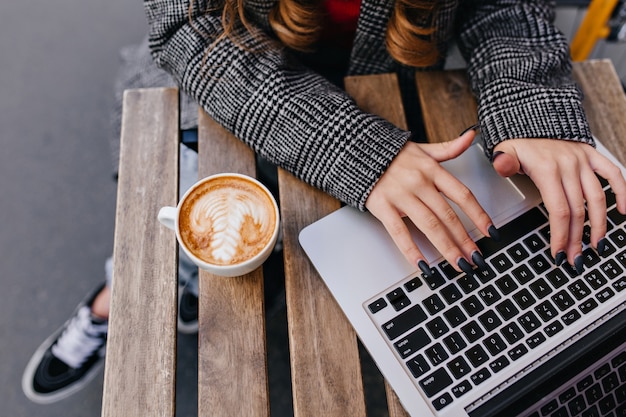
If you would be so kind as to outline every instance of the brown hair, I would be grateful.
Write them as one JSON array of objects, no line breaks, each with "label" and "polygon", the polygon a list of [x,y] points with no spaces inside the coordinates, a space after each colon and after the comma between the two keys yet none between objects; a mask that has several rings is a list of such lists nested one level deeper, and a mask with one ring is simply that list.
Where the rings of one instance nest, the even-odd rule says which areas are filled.
[{"label": "brown hair", "polygon": [[[418,67],[429,66],[435,64],[439,57],[437,46],[432,37],[435,30],[433,19],[435,13],[437,0],[397,0],[386,30],[386,47],[391,56],[399,62],[406,65]],[[319,37],[322,29],[323,10],[321,8],[321,1],[311,0],[279,0],[270,13],[269,20],[271,26],[277,36],[283,44],[292,49],[302,51],[310,51]],[[235,26],[239,21],[249,31],[254,32],[254,28],[245,17],[243,4],[245,0],[224,0],[224,7],[222,13],[222,22],[224,31],[217,40],[230,36],[235,31]]]}]

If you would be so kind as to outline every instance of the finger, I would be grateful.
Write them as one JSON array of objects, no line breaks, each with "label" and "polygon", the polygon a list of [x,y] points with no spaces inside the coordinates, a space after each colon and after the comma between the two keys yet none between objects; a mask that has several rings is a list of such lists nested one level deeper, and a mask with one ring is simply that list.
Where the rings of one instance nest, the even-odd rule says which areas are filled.
[{"label": "finger", "polygon": [[436,161],[441,162],[455,158],[460,155],[471,146],[476,133],[474,130],[468,130],[456,139],[446,142],[423,144],[421,147],[423,151]]},{"label": "finger", "polygon": [[397,210],[390,206],[379,208],[370,211],[383,225],[391,237],[395,244],[410,264],[422,268],[420,261],[424,262],[425,258],[413,240],[405,223]]},{"label": "finger", "polygon": [[587,203],[589,219],[591,229],[590,244],[597,249],[599,240],[605,236],[606,232],[607,213],[606,208],[606,198],[604,192],[600,183],[594,172],[589,169],[585,169],[581,174],[581,181],[583,188],[584,197]]},{"label": "finger", "polygon": [[494,168],[499,175],[503,177],[509,177],[519,173],[521,169],[521,165],[517,157],[511,154],[500,151],[498,151],[493,154],[492,163]]},{"label": "finger", "polygon": [[616,205],[619,212],[626,215],[626,181],[620,168],[615,165],[608,158],[591,148],[592,152],[588,151],[592,167],[595,172],[608,181],[616,197]]},{"label": "finger", "polygon": [[450,264],[458,271],[469,272],[459,260],[463,259],[467,262],[478,249],[475,243],[467,233],[454,210],[438,191],[428,194],[424,193],[419,196],[421,201],[403,209],[415,225],[427,238]]},{"label": "finger", "polygon": [[565,164],[563,168],[562,181],[565,194],[569,208],[569,214],[570,222],[567,236],[568,240],[566,252],[568,257],[568,262],[575,267],[580,274],[582,266],[582,239],[585,217],[585,211],[582,181],[579,164],[575,164]]}]

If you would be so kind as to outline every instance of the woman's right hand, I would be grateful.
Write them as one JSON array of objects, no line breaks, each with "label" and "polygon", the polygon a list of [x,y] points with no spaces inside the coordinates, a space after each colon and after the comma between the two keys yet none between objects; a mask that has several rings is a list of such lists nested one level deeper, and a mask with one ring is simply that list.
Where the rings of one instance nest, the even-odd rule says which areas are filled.
[{"label": "woman's right hand", "polygon": [[457,215],[444,196],[458,205],[485,236],[490,236],[489,229],[493,223],[488,215],[468,188],[440,165],[441,162],[457,157],[471,145],[475,135],[474,130],[469,130],[456,139],[449,142],[433,144],[420,144],[409,141],[396,157],[374,187],[366,201],[366,208],[381,221],[399,249],[410,263],[417,266],[426,274],[428,262],[413,240],[407,227],[402,218],[406,215],[453,267],[460,271],[468,272],[472,262],[480,267],[484,267],[484,261],[474,241],[468,234]]}]

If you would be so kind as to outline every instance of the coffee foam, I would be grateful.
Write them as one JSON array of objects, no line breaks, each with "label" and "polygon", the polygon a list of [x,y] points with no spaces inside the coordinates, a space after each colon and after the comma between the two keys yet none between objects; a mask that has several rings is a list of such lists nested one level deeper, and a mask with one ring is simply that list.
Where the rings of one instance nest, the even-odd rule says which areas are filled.
[{"label": "coffee foam", "polygon": [[233,265],[251,258],[258,254],[271,240],[276,221],[273,203],[267,193],[257,185],[247,180],[233,177],[223,177],[214,179],[197,187],[187,198],[181,207],[179,218],[179,228],[183,242],[194,255],[207,262],[218,265]]}]

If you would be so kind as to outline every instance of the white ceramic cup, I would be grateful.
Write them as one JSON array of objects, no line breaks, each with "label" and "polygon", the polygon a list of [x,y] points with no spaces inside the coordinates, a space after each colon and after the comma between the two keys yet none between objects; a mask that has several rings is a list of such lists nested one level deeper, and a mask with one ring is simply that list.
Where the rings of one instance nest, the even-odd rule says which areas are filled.
[{"label": "white ceramic cup", "polygon": [[[158,219],[163,225],[175,231],[178,242],[184,251],[197,266],[216,275],[229,277],[245,275],[261,266],[270,255],[278,238],[280,223],[278,204],[267,187],[254,178],[236,173],[221,173],[201,179],[188,189],[176,207],[167,206],[160,209]],[[192,243],[187,244],[183,233],[190,242],[197,242],[189,238],[190,234],[180,230],[181,223],[190,223],[181,219],[181,215],[193,216],[189,210],[193,210],[194,227],[186,226],[187,230],[191,229],[198,230],[207,226],[209,230],[203,230],[202,238],[197,240],[202,242],[203,248],[191,248]],[[245,233],[255,233],[256,228],[264,233],[256,233],[263,236],[255,246],[241,242],[250,240],[243,237]],[[250,188],[256,199],[240,194],[238,186],[230,189],[225,184],[232,182]],[[251,252],[247,258],[237,260],[234,251],[241,252],[237,246],[247,247]],[[214,187],[217,183],[219,191],[206,191],[206,187]],[[264,228],[262,218],[273,216]],[[203,199],[193,204],[196,208],[192,208],[192,200]],[[241,227],[247,220],[249,226]],[[197,197],[205,193],[206,197]],[[243,205],[242,201],[247,201],[247,205]]]}]

